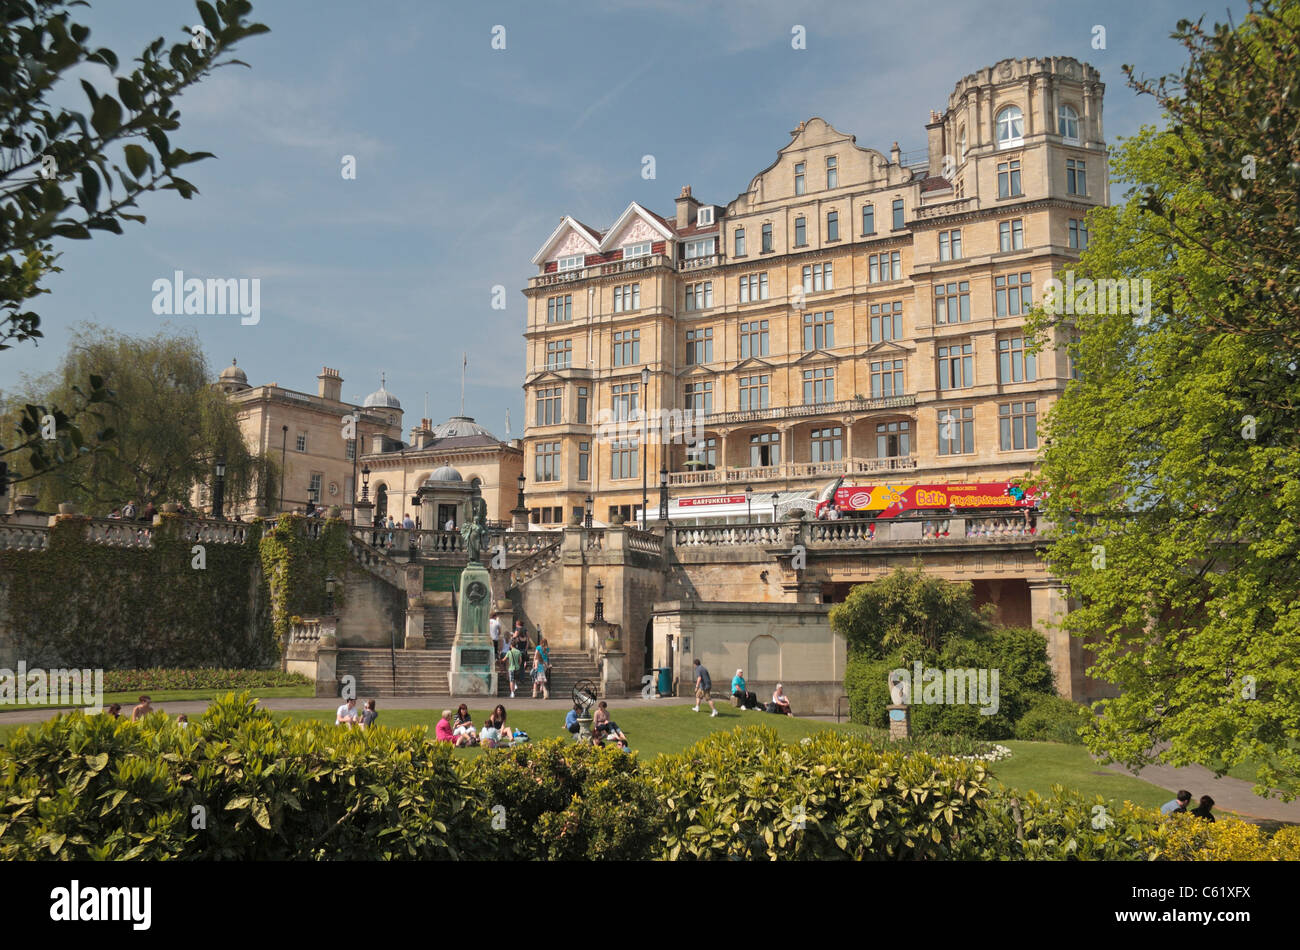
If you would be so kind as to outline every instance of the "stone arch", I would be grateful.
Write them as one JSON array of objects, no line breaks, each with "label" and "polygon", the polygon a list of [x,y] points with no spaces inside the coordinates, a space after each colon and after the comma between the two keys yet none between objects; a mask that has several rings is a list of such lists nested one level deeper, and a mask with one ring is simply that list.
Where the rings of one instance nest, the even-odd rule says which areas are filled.
[{"label": "stone arch", "polygon": [[767,683],[775,683],[781,679],[781,648],[777,639],[769,635],[759,635],[751,640],[748,649],[748,658],[745,672],[747,681]]}]

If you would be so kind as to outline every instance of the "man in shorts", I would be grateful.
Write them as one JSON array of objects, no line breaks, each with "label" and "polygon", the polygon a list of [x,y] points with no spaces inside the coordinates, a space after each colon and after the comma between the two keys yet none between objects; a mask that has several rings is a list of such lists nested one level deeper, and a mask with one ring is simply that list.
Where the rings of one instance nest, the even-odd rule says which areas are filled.
[{"label": "man in shorts", "polygon": [[506,662],[508,671],[511,699],[515,698],[517,689],[522,676],[522,672],[524,663],[523,656],[518,647],[512,644],[506,655]]},{"label": "man in shorts", "polygon": [[710,694],[711,686],[711,679],[708,669],[702,665],[698,657],[694,662],[696,704],[692,710],[696,712],[700,711],[700,705],[701,701],[707,702],[712,711],[711,716],[716,717],[718,713]]}]

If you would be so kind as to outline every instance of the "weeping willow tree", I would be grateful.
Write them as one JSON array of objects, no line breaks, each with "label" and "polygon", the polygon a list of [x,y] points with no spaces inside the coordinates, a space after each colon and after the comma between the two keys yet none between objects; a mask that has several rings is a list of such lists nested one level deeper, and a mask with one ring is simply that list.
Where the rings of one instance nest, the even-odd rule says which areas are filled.
[{"label": "weeping willow tree", "polygon": [[143,505],[188,500],[195,485],[211,488],[216,458],[225,459],[225,497],[229,500],[274,497],[277,470],[273,458],[251,454],[242,436],[233,406],[225,395],[212,386],[214,376],[194,335],[161,333],[149,338],[130,337],[91,324],[79,328],[58,371],[32,385],[31,392],[9,399],[8,414],[19,412],[26,403],[48,404],[68,401],[78,380],[97,375],[115,395],[113,403],[100,410],[117,435],[105,449],[74,460],[30,483],[45,511],[64,501],[77,502],[89,513],[102,514],[131,500]]}]

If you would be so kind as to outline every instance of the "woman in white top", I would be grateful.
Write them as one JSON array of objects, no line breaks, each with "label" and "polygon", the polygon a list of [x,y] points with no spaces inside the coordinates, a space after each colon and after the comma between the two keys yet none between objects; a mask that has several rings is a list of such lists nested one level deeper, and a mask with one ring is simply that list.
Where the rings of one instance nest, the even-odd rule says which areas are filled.
[{"label": "woman in white top", "polygon": [[792,709],[788,698],[784,693],[782,684],[778,683],[774,691],[771,702],[775,705],[777,713],[782,713],[788,716],[793,716]]}]

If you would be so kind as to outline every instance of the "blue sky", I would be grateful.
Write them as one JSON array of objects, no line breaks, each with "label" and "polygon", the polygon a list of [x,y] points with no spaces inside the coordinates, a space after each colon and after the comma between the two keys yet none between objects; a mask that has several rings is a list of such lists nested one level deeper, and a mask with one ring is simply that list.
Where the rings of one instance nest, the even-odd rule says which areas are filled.
[{"label": "blue sky", "polygon": [[[422,415],[426,391],[435,422],[459,411],[461,352],[469,353],[466,411],[503,439],[508,408],[514,437],[523,434],[523,287],[534,270],[528,261],[566,212],[603,229],[633,200],[667,215],[684,183],[704,202],[727,203],[773,160],[799,121],[818,114],[868,147],[922,149],[930,109],[942,110],[958,78],[1008,56],[1071,55],[1098,67],[1106,84],[1105,129],[1111,143],[1157,117],[1150,98],[1136,98],[1123,83],[1122,63],[1154,76],[1178,68],[1185,54],[1169,36],[1179,18],[1224,18],[1225,6],[1191,2],[861,2],[645,0],[465,4],[406,0],[360,4],[322,0],[255,0],[255,17],[273,32],[247,41],[235,53],[252,68],[226,67],[178,100],[182,124],[172,143],[218,155],[188,168],[201,194],[188,203],[167,192],[141,200],[148,225],[61,246],[63,267],[38,305],[46,340],[0,353],[0,391],[58,366],[74,325],[89,321],[144,336],[169,326],[196,330],[215,374],[236,355],[251,381],[313,392],[322,364],[342,371],[345,399],[359,400],[377,387],[381,370],[406,411],[407,427]],[[172,0],[97,1],[73,15],[126,62],[158,34],[173,42],[198,18],[192,3]],[[261,280],[261,322],[244,327],[237,316],[155,316],[151,284],[179,270],[196,277],[255,277]],[[492,287],[507,287],[507,310],[491,310]],[[807,49],[790,47],[795,23],[806,27]],[[656,156],[656,180],[640,177],[645,154]],[[340,175],[344,155],[356,156],[356,180]],[[505,26],[506,50],[490,48],[495,25]],[[1096,24],[1106,27],[1106,50],[1091,47]]]}]

